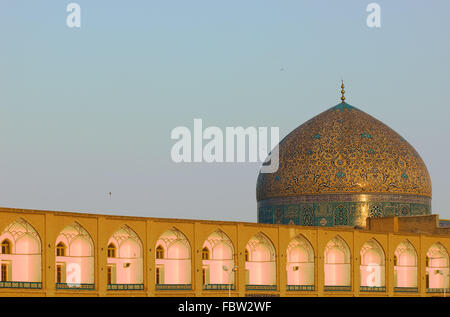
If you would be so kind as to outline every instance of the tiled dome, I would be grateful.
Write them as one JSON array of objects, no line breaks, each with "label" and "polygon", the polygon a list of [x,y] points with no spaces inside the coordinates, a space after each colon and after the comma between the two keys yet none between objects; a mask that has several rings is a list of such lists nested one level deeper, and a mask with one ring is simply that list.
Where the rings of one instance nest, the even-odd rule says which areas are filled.
[{"label": "tiled dome", "polygon": [[305,195],[328,194],[360,194],[364,193],[373,194],[390,194],[423,196],[431,198],[432,193],[430,176],[424,163],[417,151],[403,138],[393,130],[383,123],[362,111],[346,103],[342,102],[318,115],[295,129],[282,140],[279,145],[280,164],[277,173],[260,173],[257,183],[257,200],[260,201],[271,198],[288,197]]}]

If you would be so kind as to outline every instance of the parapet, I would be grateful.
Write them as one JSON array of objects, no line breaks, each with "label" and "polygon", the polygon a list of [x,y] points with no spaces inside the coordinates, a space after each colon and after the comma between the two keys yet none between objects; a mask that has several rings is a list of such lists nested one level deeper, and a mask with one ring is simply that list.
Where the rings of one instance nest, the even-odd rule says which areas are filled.
[{"label": "parapet", "polygon": [[431,215],[407,216],[398,217],[394,216],[374,218],[371,217],[367,218],[367,225],[366,230],[384,232],[401,232],[406,233],[427,234],[446,235],[450,235],[450,226],[441,225],[441,223],[447,223],[447,220],[439,220],[439,214],[433,214]]}]

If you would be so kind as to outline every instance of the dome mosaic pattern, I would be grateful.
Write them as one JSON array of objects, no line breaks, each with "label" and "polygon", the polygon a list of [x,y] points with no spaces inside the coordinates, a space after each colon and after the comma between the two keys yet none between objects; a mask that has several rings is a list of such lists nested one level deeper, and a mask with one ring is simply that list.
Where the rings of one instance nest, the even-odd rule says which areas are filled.
[{"label": "dome mosaic pattern", "polygon": [[[284,138],[279,145],[280,164],[277,173],[260,173],[257,184],[257,200],[305,195],[330,194],[388,194],[421,196],[431,198],[432,192],[430,176],[424,163],[417,151],[403,138],[393,130],[383,123],[355,107],[343,102],[327,110],[301,125]],[[373,215],[378,217],[379,211],[373,210]],[[339,215],[337,219],[342,220],[343,216]]]}]

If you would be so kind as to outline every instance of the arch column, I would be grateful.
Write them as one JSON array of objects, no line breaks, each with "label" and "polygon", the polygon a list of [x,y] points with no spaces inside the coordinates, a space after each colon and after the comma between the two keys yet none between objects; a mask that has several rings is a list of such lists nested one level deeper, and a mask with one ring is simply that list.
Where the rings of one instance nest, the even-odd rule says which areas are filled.
[{"label": "arch column", "polygon": [[[97,287],[100,296],[106,296],[107,290],[107,251],[105,247],[108,241],[108,237],[106,237],[102,234],[103,235],[97,235],[97,247],[95,251],[94,266],[95,268],[94,273],[95,271],[94,281],[98,281],[98,285]],[[97,228],[98,232],[104,232],[103,228],[105,227],[105,218],[101,216],[97,218]]]},{"label": "arch column", "polygon": [[426,267],[426,254],[428,250],[424,247],[425,242],[423,238],[423,234],[419,234],[419,250],[417,250],[417,257],[418,255],[417,263],[418,269],[417,267],[418,281],[418,291],[420,296],[426,296],[426,272],[427,274]]},{"label": "arch column", "polygon": [[47,296],[55,296],[56,288],[56,282],[55,278],[56,274],[55,270],[56,262],[56,254],[54,246],[57,237],[59,233],[56,229],[55,223],[57,223],[56,218],[53,214],[49,213],[45,213],[45,232],[43,240],[45,244],[42,249],[43,254],[45,254],[43,264],[43,279],[43,288],[45,288]]},{"label": "arch column", "polygon": [[392,233],[388,233],[387,256],[386,255],[387,261],[386,260],[387,266],[387,270],[386,268],[387,274],[386,287],[387,295],[390,297],[394,296],[394,286],[395,282],[394,277],[394,260],[393,258],[396,247],[394,243],[394,236]]},{"label": "arch column", "polygon": [[247,242],[243,233],[245,230],[243,224],[237,223],[237,239],[236,252],[238,260],[238,274],[236,274],[237,279],[236,284],[238,291],[238,297],[244,297],[246,292],[245,269],[245,258],[244,251],[246,247]]},{"label": "arch column", "polygon": [[195,296],[200,297],[203,291],[202,268],[203,270],[202,255],[203,242],[198,241],[198,235],[196,235],[196,232],[200,232],[201,228],[200,224],[196,222],[194,223],[193,238],[193,247],[191,252],[194,253],[191,255],[192,259],[192,281],[193,289],[195,293]]},{"label": "arch column", "polygon": [[360,268],[361,263],[360,246],[355,242],[360,241],[361,237],[359,233],[355,229],[353,232],[353,248],[352,252],[353,256],[353,260],[351,260],[351,268],[350,268],[352,273],[351,275],[352,277],[350,283],[351,286],[355,297],[359,297],[360,295],[360,287],[361,283]]},{"label": "arch column", "polygon": [[154,223],[152,220],[146,220],[146,239],[147,243],[145,244],[147,248],[144,247],[143,253],[147,255],[144,258],[144,263],[147,263],[144,267],[144,281],[146,281],[147,296],[151,297],[155,296],[155,251],[157,238],[155,239],[152,235]]},{"label": "arch column", "polygon": [[316,256],[315,263],[317,263],[316,268],[316,281],[318,296],[325,296],[324,288],[325,284],[324,267],[324,250],[328,240],[328,236],[325,234],[327,233],[322,230],[317,229],[317,234],[316,253],[315,251]]},{"label": "arch column", "polygon": [[286,296],[287,274],[286,270],[287,260],[286,243],[282,243],[282,230],[286,230],[288,229],[278,227],[278,251],[276,254],[276,274],[277,274],[276,278],[277,284],[279,288],[279,292],[282,297]]}]

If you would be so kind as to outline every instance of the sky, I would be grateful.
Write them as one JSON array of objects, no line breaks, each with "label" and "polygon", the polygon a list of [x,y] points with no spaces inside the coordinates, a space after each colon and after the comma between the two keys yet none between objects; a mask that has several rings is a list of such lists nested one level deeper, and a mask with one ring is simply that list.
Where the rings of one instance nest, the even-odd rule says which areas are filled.
[{"label": "sky", "polygon": [[[368,1],[302,1],[228,0],[66,1],[60,0],[42,1],[0,0],[0,206],[5,207],[86,212],[119,215],[256,222],[256,182],[260,163],[173,163],[170,150],[175,143],[170,137],[172,129],[181,126],[193,128],[193,119],[202,118],[204,127],[279,127],[281,138],[309,119],[339,102],[341,77],[345,81],[347,102],[382,121],[401,135],[415,147],[427,166],[433,185],[432,211],[450,220],[450,123],[450,40],[450,2],[445,0],[425,1],[400,0],[375,2],[380,6],[381,28],[370,28],[366,22]],[[81,8],[81,28],[68,28],[66,6],[75,1]]]}]

